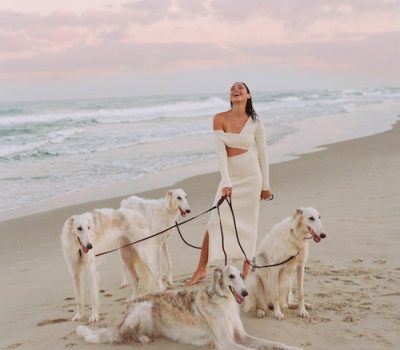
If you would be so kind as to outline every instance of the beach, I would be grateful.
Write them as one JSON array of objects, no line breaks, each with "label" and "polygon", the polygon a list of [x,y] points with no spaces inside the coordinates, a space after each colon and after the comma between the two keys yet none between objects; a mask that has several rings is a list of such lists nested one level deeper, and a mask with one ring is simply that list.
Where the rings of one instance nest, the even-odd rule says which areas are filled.
[{"label": "beach", "polygon": [[[295,310],[284,310],[287,319],[278,322],[270,312],[265,319],[257,319],[255,315],[242,313],[242,319],[246,330],[252,335],[310,349],[397,349],[400,344],[400,297],[399,281],[400,275],[399,241],[400,225],[400,123],[396,123],[391,130],[369,136],[320,147],[318,151],[301,155],[295,159],[271,165],[271,184],[276,199],[261,204],[259,232],[259,241],[272,226],[301,206],[313,206],[319,210],[328,237],[319,243],[310,242],[310,251],[305,274],[305,300],[313,305],[309,319],[300,319]],[[122,196],[88,202],[84,197],[76,204],[0,221],[1,296],[0,349],[93,349],[94,345],[87,345],[73,333],[79,323],[70,321],[75,307],[71,280],[63,259],[59,237],[63,223],[70,215],[101,207],[117,208]],[[130,294],[130,288],[120,289],[121,275],[118,254],[112,253],[104,259],[100,267],[101,308],[100,321],[96,326],[111,326],[121,321],[127,306],[125,300]],[[218,172],[189,177],[169,187],[182,187],[187,192],[193,216],[211,206],[219,178]],[[199,252],[185,245],[174,233],[168,243],[173,261],[175,288],[182,288],[196,267]],[[188,241],[199,246],[201,242],[208,216],[203,216],[182,227],[182,232]],[[178,344],[166,339],[159,339],[143,348],[150,349],[197,349],[197,347]],[[149,190],[138,194],[151,198],[158,198],[164,195],[168,187]],[[96,345],[97,349],[114,349],[116,345]],[[119,345],[117,349],[131,349],[132,345]],[[89,291],[86,287],[86,303],[89,303]],[[193,288],[205,285],[206,281]]]}]

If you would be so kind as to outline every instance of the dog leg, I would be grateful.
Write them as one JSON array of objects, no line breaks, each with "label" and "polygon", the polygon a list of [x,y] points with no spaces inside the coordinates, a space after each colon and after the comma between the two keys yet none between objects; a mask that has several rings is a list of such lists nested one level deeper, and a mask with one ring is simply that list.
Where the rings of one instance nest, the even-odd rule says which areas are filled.
[{"label": "dog leg", "polygon": [[297,266],[297,281],[299,292],[299,316],[303,318],[308,318],[309,316],[306,310],[304,300],[304,265],[302,264],[299,266]]},{"label": "dog leg", "polygon": [[[172,261],[169,253],[169,249],[167,243],[167,241],[165,241],[162,247],[162,251],[164,258],[164,259],[167,263],[166,280],[167,284],[170,286],[174,285],[173,284],[172,275]],[[160,272],[161,274],[161,269]]]},{"label": "dog leg", "polygon": [[144,268],[146,269],[148,273],[151,277],[156,286],[156,290],[159,292],[167,290],[166,289],[158,272],[157,263],[158,261],[156,256],[158,252],[154,249],[141,249],[137,251]]},{"label": "dog leg", "polygon": [[76,321],[81,320],[84,315],[84,293],[82,281],[82,265],[80,261],[76,261],[68,264],[72,278],[77,310],[75,314],[72,319],[72,321]]},{"label": "dog leg", "polygon": [[283,320],[285,318],[281,310],[279,301],[279,269],[275,268],[271,268],[270,274],[269,275],[271,296],[271,300],[272,304],[273,304],[275,317],[279,320]]},{"label": "dog leg", "polygon": [[120,288],[125,288],[129,285],[128,278],[128,271],[123,260],[121,255],[120,255],[122,262],[121,268],[122,274],[122,284],[121,282]]},{"label": "dog leg", "polygon": [[90,263],[88,269],[90,280],[91,285],[90,289],[91,293],[91,315],[89,318],[89,322],[97,322],[99,319],[99,287],[98,283],[99,281],[99,277],[96,266],[96,262],[94,260],[94,256],[93,259]]},{"label": "dog leg", "polygon": [[129,302],[136,298],[136,295],[139,281],[139,277],[135,267],[135,255],[134,248],[130,247],[126,247],[120,250],[121,258],[124,263],[125,272],[126,271],[128,271],[131,277],[132,283],[132,292],[130,297],[128,298],[128,302]]}]

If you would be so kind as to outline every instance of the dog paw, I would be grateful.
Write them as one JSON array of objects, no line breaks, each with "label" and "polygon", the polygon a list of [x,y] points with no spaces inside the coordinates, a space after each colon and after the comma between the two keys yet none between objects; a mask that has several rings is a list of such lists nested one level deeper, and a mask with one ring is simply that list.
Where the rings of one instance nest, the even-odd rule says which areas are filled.
[{"label": "dog paw", "polygon": [[99,316],[98,312],[92,312],[91,316],[89,318],[89,322],[95,322],[99,321]]},{"label": "dog paw", "polygon": [[259,318],[264,318],[266,316],[266,312],[265,311],[261,309],[257,309],[256,314],[258,319]]},{"label": "dog paw", "polygon": [[152,339],[146,335],[139,335],[138,337],[138,341],[141,343],[148,343],[152,342]]},{"label": "dog paw", "polygon": [[299,311],[299,316],[302,318],[309,318],[308,312],[304,309]]},{"label": "dog paw", "polygon": [[82,319],[83,317],[83,313],[82,313],[78,311],[79,312],[75,312],[77,313],[72,317],[72,321],[78,321]]},{"label": "dog paw", "polygon": [[128,287],[129,283],[127,281],[123,281],[120,286],[121,289]]},{"label": "dog paw", "polygon": [[275,312],[275,318],[279,320],[284,320],[285,318],[284,314],[281,312]]}]

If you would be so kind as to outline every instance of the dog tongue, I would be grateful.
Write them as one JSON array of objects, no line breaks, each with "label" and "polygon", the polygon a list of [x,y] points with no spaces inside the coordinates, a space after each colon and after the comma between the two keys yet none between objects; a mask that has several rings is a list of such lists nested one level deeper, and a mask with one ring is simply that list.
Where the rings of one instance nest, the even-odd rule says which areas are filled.
[{"label": "dog tongue", "polygon": [[84,254],[85,254],[90,250],[86,248],[81,242],[79,238],[78,239],[79,243]]},{"label": "dog tongue", "polygon": [[313,239],[316,243],[320,242],[321,239],[315,232],[312,228],[308,226],[308,230],[311,235],[312,235]]},{"label": "dog tongue", "polygon": [[236,293],[235,297],[238,304],[242,304],[244,300],[244,298],[237,294]]},{"label": "dog tongue", "polygon": [[236,300],[238,304],[242,304],[244,302],[244,298],[240,295],[237,293],[236,292],[233,288],[230,287],[230,289]]}]

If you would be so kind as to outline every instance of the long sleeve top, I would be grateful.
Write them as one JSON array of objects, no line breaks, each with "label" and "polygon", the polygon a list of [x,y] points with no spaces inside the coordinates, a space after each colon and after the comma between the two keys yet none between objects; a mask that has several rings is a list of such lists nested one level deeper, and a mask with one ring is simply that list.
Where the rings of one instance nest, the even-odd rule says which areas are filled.
[{"label": "long sleeve top", "polygon": [[249,119],[244,126],[240,133],[229,133],[222,130],[214,130],[216,149],[216,153],[221,177],[222,187],[233,187],[229,176],[228,165],[228,159],[226,147],[237,148],[248,150],[252,149],[255,143],[260,167],[262,175],[262,190],[270,190],[269,177],[269,165],[265,132],[263,121],[259,118],[254,122],[249,116]]}]

